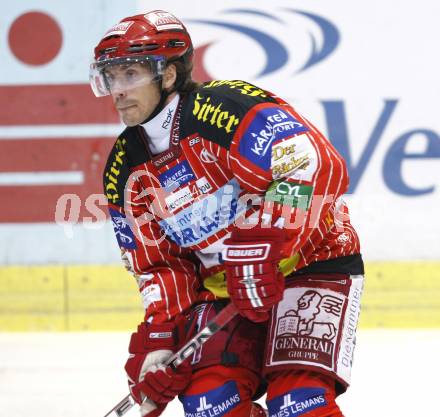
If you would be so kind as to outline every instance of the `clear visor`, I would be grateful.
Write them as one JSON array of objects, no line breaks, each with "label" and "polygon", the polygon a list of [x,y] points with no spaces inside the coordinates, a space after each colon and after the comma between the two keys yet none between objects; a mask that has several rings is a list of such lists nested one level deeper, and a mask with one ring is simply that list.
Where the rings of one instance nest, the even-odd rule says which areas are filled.
[{"label": "clear visor", "polygon": [[116,58],[100,61],[94,61],[90,66],[89,78],[92,90],[97,97],[120,93],[132,89],[146,85],[156,81],[162,76],[165,66],[165,58],[161,56],[144,56],[142,57],[128,57]]}]

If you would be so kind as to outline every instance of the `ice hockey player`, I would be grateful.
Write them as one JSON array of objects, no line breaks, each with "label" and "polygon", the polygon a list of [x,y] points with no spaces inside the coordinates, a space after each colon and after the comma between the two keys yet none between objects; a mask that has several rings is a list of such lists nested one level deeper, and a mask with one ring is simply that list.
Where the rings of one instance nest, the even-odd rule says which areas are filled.
[{"label": "ice hockey player", "polygon": [[[267,410],[271,417],[305,416],[324,417],[343,416],[335,400],[349,385],[363,279],[363,267],[358,237],[350,222],[346,205],[341,197],[348,187],[348,177],[344,161],[329,141],[290,105],[275,95],[248,82],[219,80],[198,84],[192,80],[193,46],[184,24],[170,13],[158,10],[123,19],[106,33],[95,48],[95,58],[90,70],[91,85],[97,96],[110,95],[126,128],[117,139],[109,156],[104,173],[104,186],[110,214],[125,265],[136,278],[145,309],[145,318],[131,338],[126,366],[131,394],[141,405],[141,416],[158,417],[174,397],[179,396],[186,417],[240,417],[265,415],[253,401],[267,391]],[[240,313],[175,372],[163,364],[185,341],[220,311],[229,302],[235,303]]]}]

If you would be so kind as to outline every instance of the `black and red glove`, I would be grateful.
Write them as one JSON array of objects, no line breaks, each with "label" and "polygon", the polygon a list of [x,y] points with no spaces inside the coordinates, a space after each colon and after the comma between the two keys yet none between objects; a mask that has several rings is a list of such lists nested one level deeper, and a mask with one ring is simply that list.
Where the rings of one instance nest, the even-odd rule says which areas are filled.
[{"label": "black and red glove", "polygon": [[138,331],[132,334],[129,349],[130,356],[125,365],[125,369],[128,375],[130,392],[137,403],[141,404],[141,417],[158,417],[163,411],[168,403],[184,390],[190,381],[191,377],[191,366],[185,361],[175,370],[164,364],[173,354],[179,346],[179,341],[183,341],[183,329],[184,319],[181,318],[172,323],[156,324],[143,323],[138,326]]},{"label": "black and red glove", "polygon": [[239,310],[241,315],[255,322],[262,322],[268,319],[270,309],[283,298],[284,286],[284,277],[278,268],[278,262],[282,257],[281,252],[285,238],[281,229],[275,228],[262,228],[258,226],[252,229],[234,229],[229,239],[223,241],[226,247],[223,251],[222,255],[226,270],[227,289],[232,301]]}]

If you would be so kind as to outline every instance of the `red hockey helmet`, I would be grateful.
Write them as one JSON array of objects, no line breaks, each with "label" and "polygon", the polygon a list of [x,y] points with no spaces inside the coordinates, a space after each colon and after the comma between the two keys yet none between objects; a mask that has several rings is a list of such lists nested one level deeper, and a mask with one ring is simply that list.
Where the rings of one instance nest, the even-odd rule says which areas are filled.
[{"label": "red hockey helmet", "polygon": [[133,87],[149,82],[160,80],[167,62],[181,60],[186,64],[192,60],[193,47],[190,36],[182,22],[173,15],[165,11],[156,10],[145,14],[141,14],[125,18],[108,30],[95,49],[94,61],[90,68],[90,83],[96,96],[108,95],[111,91],[111,86],[106,78],[105,69],[114,65],[128,65],[136,63],[143,63],[148,64],[152,77],[144,77],[135,81]]}]

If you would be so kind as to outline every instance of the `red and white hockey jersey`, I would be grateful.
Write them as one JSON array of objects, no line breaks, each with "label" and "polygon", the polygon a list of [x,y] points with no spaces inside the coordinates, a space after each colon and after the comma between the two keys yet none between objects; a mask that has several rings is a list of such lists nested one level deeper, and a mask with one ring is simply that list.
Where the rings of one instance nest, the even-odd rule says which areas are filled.
[{"label": "red and white hockey jersey", "polygon": [[117,239],[127,266],[137,279],[149,321],[161,322],[169,320],[197,301],[227,297],[221,254],[224,240],[234,227],[246,227],[254,219],[279,228],[287,237],[280,268],[286,276],[308,270],[358,273],[362,266],[358,237],[350,223],[347,209],[341,197],[348,187],[348,176],[344,161],[331,144],[316,128],[289,105],[270,93],[244,81],[211,81],[181,98],[170,119],[170,112],[166,115],[170,128],[170,148],[157,155],[153,155],[148,137],[142,125],[127,128],[118,138],[109,156],[104,175],[104,186]]}]

